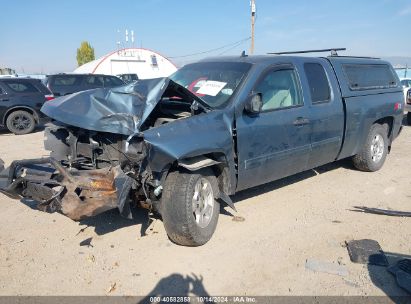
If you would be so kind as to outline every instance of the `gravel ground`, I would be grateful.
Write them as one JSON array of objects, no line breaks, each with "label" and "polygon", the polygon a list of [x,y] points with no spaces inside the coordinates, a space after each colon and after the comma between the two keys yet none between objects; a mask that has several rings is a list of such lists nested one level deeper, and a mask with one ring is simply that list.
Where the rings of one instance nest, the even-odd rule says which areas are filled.
[{"label": "gravel ground", "polygon": [[[411,255],[411,219],[359,213],[349,210],[356,205],[411,211],[411,179],[410,175],[411,127],[404,127],[403,133],[396,141],[382,170],[375,173],[365,173],[354,170],[349,161],[341,161],[237,194],[234,198],[238,212],[246,221],[233,221],[230,209],[222,210],[215,235],[208,244],[197,248],[180,247],[170,242],[159,219],[143,235],[147,224],[147,215],[144,210],[135,209],[135,220],[122,219],[115,210],[81,222],[75,222],[59,214],[49,214],[37,211],[33,205],[10,199],[0,193],[0,295],[142,295],[153,294],[266,295],[405,295],[404,291],[397,287],[395,280],[383,267],[352,264],[343,243],[348,240],[370,238],[378,241],[385,251],[403,255]],[[4,132],[0,132],[0,157],[8,164],[15,159],[33,158],[48,155],[43,149],[43,132],[39,131],[30,135],[16,136]],[[327,269],[339,267],[348,272],[344,276],[309,270],[305,266],[307,260],[317,261]],[[79,246],[83,241],[91,246]]]}]

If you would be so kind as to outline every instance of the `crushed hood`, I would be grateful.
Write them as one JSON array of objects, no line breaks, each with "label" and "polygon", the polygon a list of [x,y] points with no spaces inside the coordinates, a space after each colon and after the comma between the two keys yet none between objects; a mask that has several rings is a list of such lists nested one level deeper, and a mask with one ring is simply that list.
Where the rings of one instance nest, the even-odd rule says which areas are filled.
[{"label": "crushed hood", "polygon": [[123,86],[109,89],[105,88],[84,91],[61,97],[45,103],[41,109],[42,112],[51,118],[60,122],[77,127],[89,130],[127,135],[129,135],[139,132],[139,129],[158,103],[172,80],[166,78],[143,80]]}]

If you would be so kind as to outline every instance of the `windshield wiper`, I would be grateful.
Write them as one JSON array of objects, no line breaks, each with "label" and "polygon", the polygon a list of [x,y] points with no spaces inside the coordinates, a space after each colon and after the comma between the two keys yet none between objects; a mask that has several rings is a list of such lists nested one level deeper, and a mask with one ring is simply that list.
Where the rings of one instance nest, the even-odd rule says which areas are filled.
[{"label": "windshield wiper", "polygon": [[197,111],[200,107],[204,112],[208,112],[212,109],[207,105],[207,107],[205,106],[201,103],[196,100],[195,99],[191,105],[191,110],[193,111]]}]

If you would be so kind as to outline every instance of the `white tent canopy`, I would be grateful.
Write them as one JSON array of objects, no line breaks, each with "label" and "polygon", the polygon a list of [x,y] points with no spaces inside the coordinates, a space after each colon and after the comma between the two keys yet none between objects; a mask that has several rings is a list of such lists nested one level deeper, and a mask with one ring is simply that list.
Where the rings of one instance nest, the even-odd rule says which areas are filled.
[{"label": "white tent canopy", "polygon": [[148,79],[162,77],[167,77],[176,71],[177,67],[169,60],[165,57],[151,50],[140,48],[127,48],[112,52],[100,58],[85,64],[77,68],[73,73],[101,74],[112,75],[126,74],[133,73],[137,74],[140,79]]}]

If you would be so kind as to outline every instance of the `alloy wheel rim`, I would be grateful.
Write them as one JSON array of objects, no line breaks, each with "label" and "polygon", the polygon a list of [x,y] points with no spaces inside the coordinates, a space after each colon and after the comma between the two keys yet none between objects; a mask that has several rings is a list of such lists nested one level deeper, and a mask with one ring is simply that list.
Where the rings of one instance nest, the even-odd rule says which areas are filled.
[{"label": "alloy wheel rim", "polygon": [[373,139],[371,145],[371,154],[372,160],[376,163],[377,163],[382,159],[384,151],[384,141],[381,135],[380,134],[376,134]]},{"label": "alloy wheel rim", "polygon": [[199,227],[204,228],[208,226],[211,220],[213,214],[214,206],[214,196],[211,184],[208,180],[204,178],[200,178],[197,182],[194,188],[194,192],[192,200],[192,209],[193,213],[196,223]]},{"label": "alloy wheel rim", "polygon": [[15,129],[19,130],[23,130],[27,129],[31,126],[31,122],[29,118],[26,116],[21,114],[14,117],[12,121],[12,125]]}]

